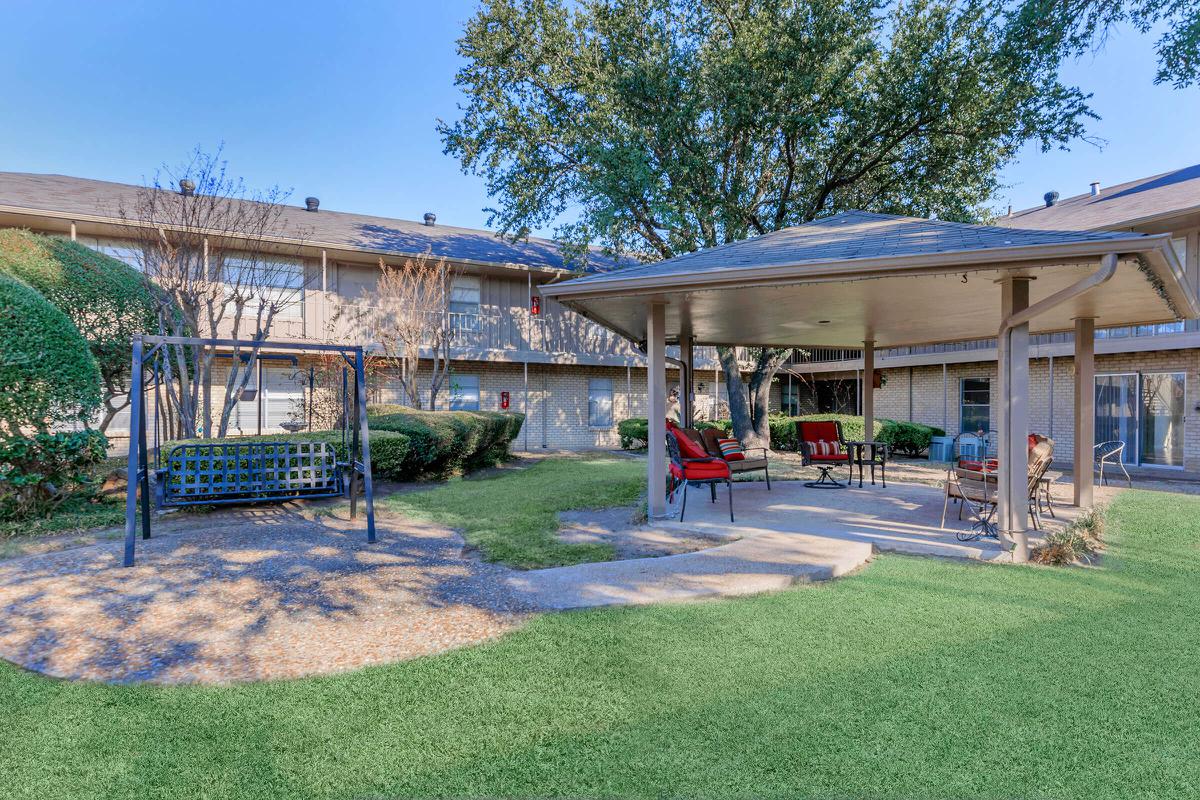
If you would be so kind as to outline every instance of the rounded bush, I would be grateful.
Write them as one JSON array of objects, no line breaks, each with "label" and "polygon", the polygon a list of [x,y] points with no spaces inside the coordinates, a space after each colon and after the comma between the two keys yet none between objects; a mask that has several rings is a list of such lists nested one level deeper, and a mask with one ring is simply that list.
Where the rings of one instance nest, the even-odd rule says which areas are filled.
[{"label": "rounded bush", "polygon": [[42,430],[55,423],[86,420],[101,405],[100,370],[85,341],[73,323],[37,291],[16,277],[0,270],[0,427],[6,427],[9,434],[19,434],[24,427]]},{"label": "rounded bush", "polygon": [[55,237],[47,237],[20,230],[0,230],[0,267],[33,287],[71,320],[87,342],[100,368],[102,378],[109,387],[123,379],[130,369],[131,338],[136,334],[156,330],[157,307],[141,274],[124,262],[75,242]]}]

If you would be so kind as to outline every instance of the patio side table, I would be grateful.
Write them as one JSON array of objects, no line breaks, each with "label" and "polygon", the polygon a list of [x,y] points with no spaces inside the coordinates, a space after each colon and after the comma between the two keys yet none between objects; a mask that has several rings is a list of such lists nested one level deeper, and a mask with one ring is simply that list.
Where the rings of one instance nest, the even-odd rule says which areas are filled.
[{"label": "patio side table", "polygon": [[[869,463],[871,470],[871,485],[875,485],[875,471],[876,465],[880,467],[883,488],[886,488],[886,462],[888,455],[888,445],[882,442],[868,441],[849,441],[845,443],[851,451],[851,464],[857,464],[859,473],[859,487],[863,487],[864,471],[864,465]],[[870,449],[870,456],[866,458],[865,454],[868,448]]]}]

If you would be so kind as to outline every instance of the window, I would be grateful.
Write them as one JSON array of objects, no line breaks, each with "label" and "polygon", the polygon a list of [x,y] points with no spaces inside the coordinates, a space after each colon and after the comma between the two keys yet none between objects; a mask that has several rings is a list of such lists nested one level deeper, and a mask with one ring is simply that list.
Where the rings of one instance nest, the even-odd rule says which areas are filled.
[{"label": "window", "polygon": [[105,237],[98,237],[78,236],[77,241],[81,244],[117,259],[140,271],[142,270],[142,256],[139,248],[134,241]]},{"label": "window", "polygon": [[234,255],[226,255],[223,260],[225,282],[231,286],[240,284],[251,289],[253,296],[247,306],[247,311],[253,313],[261,299],[280,304],[275,318],[296,320],[303,319],[304,280],[304,264],[299,259],[242,257]]},{"label": "window", "polygon": [[960,399],[960,432],[988,431],[990,427],[990,378],[965,378],[961,380]]},{"label": "window", "polygon": [[605,378],[594,378],[589,380],[588,397],[588,422],[590,428],[611,428],[613,424],[613,383],[611,379]]},{"label": "window", "polygon": [[480,411],[480,400],[479,377],[475,375],[465,375],[451,374],[450,379],[450,410],[461,411]]},{"label": "window", "polygon": [[476,276],[459,276],[453,279],[450,296],[450,313],[458,315],[478,315],[480,311],[481,291],[481,285],[480,278]]}]

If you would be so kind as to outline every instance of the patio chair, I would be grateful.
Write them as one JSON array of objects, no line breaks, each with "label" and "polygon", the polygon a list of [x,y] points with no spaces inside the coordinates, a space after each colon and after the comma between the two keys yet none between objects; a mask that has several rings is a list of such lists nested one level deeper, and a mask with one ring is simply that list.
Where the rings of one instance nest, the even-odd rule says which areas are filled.
[{"label": "patio chair", "polygon": [[768,461],[768,449],[764,447],[745,448],[735,439],[722,436],[720,431],[710,428],[700,433],[707,455],[725,460],[733,475],[759,471],[764,471],[767,489],[771,490]]},{"label": "patio chair", "polygon": [[[985,457],[977,459],[960,456],[962,440],[969,439],[973,445],[980,440],[975,434],[961,433],[954,438],[952,445],[952,460],[948,463],[944,494],[944,501],[941,525],[944,529],[949,502],[953,497],[959,506],[958,519],[962,520],[963,507],[969,508],[973,516],[972,531],[956,534],[961,541],[976,539],[984,536],[993,537],[997,535],[996,526],[992,519],[995,512],[997,485],[995,471],[998,465],[996,460]],[[973,447],[967,451],[972,455],[980,454],[980,450]]]},{"label": "patio chair", "polygon": [[728,488],[730,520],[734,522],[732,498],[732,474],[726,460],[708,456],[702,446],[691,439],[682,428],[675,427],[667,431],[666,438],[667,449],[671,460],[668,499],[673,502],[675,492],[682,488],[682,501],[679,521],[683,521],[686,508],[687,489],[689,484],[706,484],[710,487],[711,499],[715,504],[717,484],[724,483]]},{"label": "patio chair", "polygon": [[[796,424],[797,436],[804,466],[814,466],[821,472],[818,481],[807,482],[803,485],[812,488],[846,488],[852,478],[853,466],[843,434],[841,423],[835,420],[827,421],[812,421],[798,420]],[[848,465],[849,473],[846,484],[839,483],[832,476],[832,471],[840,464]]]},{"label": "patio chair", "polygon": [[1123,456],[1126,442],[1116,440],[1098,443],[1094,448],[1094,462],[1099,471],[1100,485],[1107,485],[1104,470],[1105,465],[1117,465],[1125,475],[1128,486],[1132,488],[1132,480],[1123,463]]}]

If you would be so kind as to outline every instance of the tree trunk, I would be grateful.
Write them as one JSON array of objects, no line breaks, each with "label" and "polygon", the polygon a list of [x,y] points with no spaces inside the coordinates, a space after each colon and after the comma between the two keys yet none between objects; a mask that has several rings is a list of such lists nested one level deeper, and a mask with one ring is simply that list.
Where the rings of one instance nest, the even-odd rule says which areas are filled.
[{"label": "tree trunk", "polygon": [[732,348],[717,348],[726,381],[734,436],[747,447],[770,447],[769,411],[770,387],[776,373],[790,355],[791,350],[786,348],[763,348],[758,351],[748,387],[743,381],[736,356],[736,350]]},{"label": "tree trunk", "polygon": [[734,437],[747,447],[769,447],[769,432],[767,439],[763,439],[755,428],[752,420],[749,396],[746,385],[743,381],[736,355],[736,350],[732,348],[718,347],[718,354],[726,382]]}]

